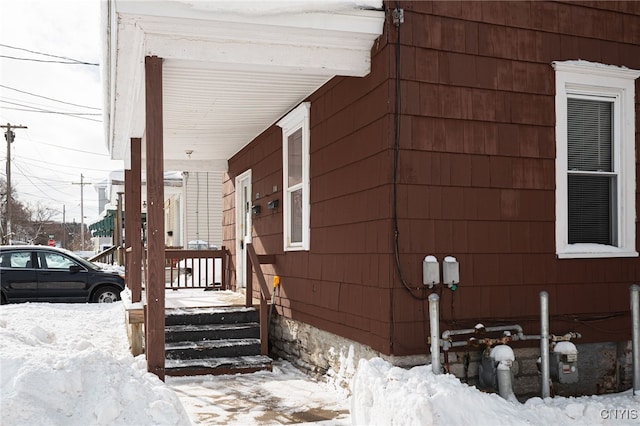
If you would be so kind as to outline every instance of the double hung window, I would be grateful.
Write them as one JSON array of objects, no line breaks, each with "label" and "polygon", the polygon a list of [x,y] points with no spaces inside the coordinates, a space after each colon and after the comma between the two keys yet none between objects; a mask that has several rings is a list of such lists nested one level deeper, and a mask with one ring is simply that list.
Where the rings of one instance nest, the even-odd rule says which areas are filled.
[{"label": "double hung window", "polygon": [[635,245],[635,160],[635,80],[640,72],[623,68],[582,61],[553,62],[556,73],[556,250],[559,258],[583,257],[615,257],[638,256]]},{"label": "double hung window", "polygon": [[306,101],[297,107],[276,124],[282,128],[283,140],[283,218],[284,250],[309,250],[309,219],[310,215],[309,196],[309,116],[310,104]]}]

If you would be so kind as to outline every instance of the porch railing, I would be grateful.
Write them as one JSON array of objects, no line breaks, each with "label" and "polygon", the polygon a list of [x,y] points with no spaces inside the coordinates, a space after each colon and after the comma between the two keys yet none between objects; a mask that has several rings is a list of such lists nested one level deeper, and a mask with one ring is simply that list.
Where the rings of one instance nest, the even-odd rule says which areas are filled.
[{"label": "porch railing", "polygon": [[229,276],[228,270],[229,260],[229,254],[227,249],[223,246],[220,250],[197,250],[165,249],[165,289],[194,288],[202,288],[206,290],[225,290],[229,288],[228,282]]},{"label": "porch railing", "polygon": [[259,315],[260,331],[261,355],[268,355],[268,302],[271,298],[271,294],[260,265],[263,264],[275,264],[275,256],[271,255],[257,255],[251,243],[247,243],[245,247],[247,252],[246,273],[246,307],[253,306],[253,272],[256,275],[259,286],[259,296],[260,304]]},{"label": "porch railing", "polygon": [[113,246],[103,251],[88,259],[88,260],[92,262],[96,262],[114,265],[112,264],[117,263],[117,256],[116,256],[118,248],[117,246]]}]

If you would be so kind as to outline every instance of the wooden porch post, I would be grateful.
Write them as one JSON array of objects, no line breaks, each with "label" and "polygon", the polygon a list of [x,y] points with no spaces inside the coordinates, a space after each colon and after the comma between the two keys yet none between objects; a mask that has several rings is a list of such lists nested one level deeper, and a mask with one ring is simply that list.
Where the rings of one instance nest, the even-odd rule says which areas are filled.
[{"label": "wooden porch post", "polygon": [[164,197],[163,133],[162,84],[162,58],[148,55],[145,59],[146,151],[147,213],[148,269],[148,280],[146,284],[147,313],[146,324],[146,354],[148,371],[154,373],[163,381],[165,376],[165,285],[164,268],[165,262]]},{"label": "wooden porch post", "polygon": [[123,192],[117,192],[117,196],[115,228],[114,233],[115,241],[115,245],[117,249],[115,253],[118,265],[124,265],[123,256],[123,237],[122,233],[123,217],[122,213],[123,211],[123,200],[122,198]]},{"label": "wooden porch post", "polygon": [[[127,212],[131,213],[131,198],[132,192],[131,188],[132,184],[131,173],[131,169],[124,169],[124,207],[122,210],[123,213],[124,227],[123,250],[125,259],[124,266],[125,264],[125,279],[129,277],[130,255],[126,254],[129,247],[131,247],[132,240],[131,221],[129,220]],[[128,281],[126,285],[130,287]]]},{"label": "wooden porch post", "polygon": [[[129,175],[131,181],[130,190],[126,192],[129,197],[125,202],[125,206],[128,213],[125,218],[127,246],[131,247],[130,264],[127,269],[131,279],[127,275],[127,281],[132,293],[132,302],[140,302],[141,298],[142,266],[142,249],[141,196],[141,138],[131,138],[131,169]],[[126,173],[125,175],[125,184],[126,182]]]}]

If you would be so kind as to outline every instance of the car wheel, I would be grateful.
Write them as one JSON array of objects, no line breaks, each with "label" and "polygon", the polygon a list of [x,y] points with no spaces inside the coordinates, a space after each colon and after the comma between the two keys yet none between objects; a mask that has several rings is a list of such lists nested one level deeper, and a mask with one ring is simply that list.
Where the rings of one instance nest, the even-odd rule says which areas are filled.
[{"label": "car wheel", "polygon": [[106,286],[100,288],[96,290],[92,297],[92,301],[96,303],[112,303],[120,300],[120,291],[118,288],[111,286]]},{"label": "car wheel", "polygon": [[6,298],[4,294],[1,294],[0,300],[0,304],[5,305],[3,304],[7,304],[7,302]]}]

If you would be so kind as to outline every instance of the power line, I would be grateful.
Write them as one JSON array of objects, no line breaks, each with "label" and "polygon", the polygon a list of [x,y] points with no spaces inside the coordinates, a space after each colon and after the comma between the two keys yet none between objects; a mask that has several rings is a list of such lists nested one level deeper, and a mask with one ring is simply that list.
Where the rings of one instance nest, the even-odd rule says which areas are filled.
[{"label": "power line", "polygon": [[81,200],[81,239],[83,246],[85,241],[84,236],[84,185],[88,185],[90,183],[85,183],[84,180],[84,176],[82,173],[80,176],[80,182],[72,182],[72,185],[80,185],[81,195],[80,194]]},{"label": "power line", "polygon": [[50,184],[41,178],[40,178],[36,176],[28,176],[24,170],[18,165],[20,164],[16,164],[16,168],[21,172],[22,172],[22,176],[26,179],[35,187],[39,190],[42,191],[38,185],[31,180],[31,178],[38,179],[41,183],[45,185],[49,188],[62,194],[67,195],[69,194],[67,194],[58,188],[55,187]]},{"label": "power line", "polygon": [[[55,183],[68,184],[71,182],[72,178],[67,179],[63,180],[57,179],[52,179],[40,176],[37,175],[30,171],[28,165],[22,164],[22,161],[15,161],[14,159],[14,163],[22,173],[22,177],[23,175],[32,185],[36,186],[36,184],[29,180],[31,178],[36,179],[49,187],[49,182]],[[51,169],[47,169],[51,171],[56,172],[58,171]],[[45,169],[40,167],[39,167],[39,169]],[[60,190],[57,187],[56,190]]]},{"label": "power line", "polygon": [[[82,116],[85,115],[102,115],[100,114],[91,114],[71,113],[59,112],[47,110],[42,109],[18,104],[15,105],[23,106],[27,108],[4,107],[0,107],[0,108],[10,110],[15,110],[27,112],[46,113],[64,115],[76,118],[84,119],[90,121],[98,122],[102,122],[102,120],[98,120]],[[4,101],[0,101],[11,104],[16,104],[10,102]],[[25,109],[30,108],[32,109]]]},{"label": "power line", "polygon": [[[36,202],[49,202],[53,204],[60,204],[60,203],[79,208],[79,203],[73,202],[70,200],[65,201],[63,200],[51,198],[48,196],[44,197],[44,196],[23,191],[18,191],[20,197],[14,197],[17,199],[23,196],[25,196],[36,199]],[[85,204],[90,207],[98,209],[98,202],[94,201],[88,202],[85,199]],[[31,203],[34,201],[24,201],[20,200],[20,202],[25,203]],[[73,195],[68,196],[73,198]]]},{"label": "power line", "polygon": [[[39,55],[61,59],[71,62],[59,62],[62,63],[84,65],[99,66],[99,63],[91,63],[70,58],[41,52],[39,52],[23,48],[1,44],[0,43],[0,47],[4,47],[6,48],[18,50]],[[49,61],[33,59],[24,59],[22,60],[32,60],[42,62],[56,62],[54,61]],[[14,59],[21,59],[23,58],[17,58],[9,57],[7,58]],[[8,57],[4,56],[0,55],[1,57]]]},{"label": "power line", "polygon": [[[0,102],[20,106],[27,108],[31,108],[44,111],[53,111],[48,109],[49,106],[30,101],[24,101],[19,99],[0,97]],[[82,116],[101,116],[101,113],[85,112],[77,112],[71,109],[67,110],[63,110],[55,111],[55,113],[64,114],[68,114]]]},{"label": "power line", "polygon": [[55,99],[25,91],[14,88],[0,84],[0,87],[11,90],[28,95],[45,99],[60,103],[84,108],[97,110],[101,110],[101,108],[87,106],[68,102]]},{"label": "power line", "polygon": [[83,153],[94,155],[104,156],[108,156],[108,154],[105,154],[88,151],[71,148],[58,145],[44,142],[32,141],[32,142],[57,148]]},{"label": "power line", "polygon": [[[34,163],[38,163],[45,164],[53,166],[57,166],[68,169],[70,165],[66,164],[53,163],[48,161],[39,160],[28,158],[21,158],[19,162]],[[94,167],[80,167],[74,166],[72,170],[82,170],[99,171],[108,173],[120,169],[115,168],[107,169],[97,169]],[[37,166],[39,169],[48,170],[59,174],[64,173],[58,169],[54,169],[40,166]],[[67,172],[66,174],[72,174]]]},{"label": "power line", "polygon": [[31,108],[44,112],[60,114],[68,115],[87,116],[101,116],[101,113],[88,113],[74,112],[56,111],[48,110],[43,108],[37,107],[32,106],[0,99],[0,103],[1,102],[13,105],[22,106],[22,107]]},{"label": "power line", "polygon": [[43,63],[69,64],[72,65],[97,65],[99,64],[81,63],[73,61],[66,61],[50,60],[46,60],[31,58],[27,58],[17,57],[5,55],[0,55],[0,58],[15,60],[27,61]]},{"label": "power line", "polygon": [[[49,108],[51,104],[46,104],[17,98],[7,97],[0,96],[0,100],[14,102],[23,104],[26,106],[32,107],[36,107]],[[73,112],[73,110],[69,110],[69,112]],[[62,106],[63,108],[67,108],[68,107]]]}]

